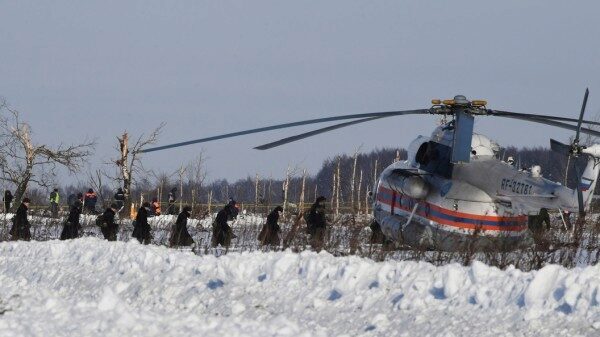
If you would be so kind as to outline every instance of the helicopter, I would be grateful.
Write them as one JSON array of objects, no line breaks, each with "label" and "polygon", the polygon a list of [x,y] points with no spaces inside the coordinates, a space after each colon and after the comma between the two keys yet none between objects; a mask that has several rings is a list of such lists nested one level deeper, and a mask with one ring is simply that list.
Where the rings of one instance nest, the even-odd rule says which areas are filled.
[{"label": "helicopter", "polygon": [[[485,100],[469,100],[463,95],[457,95],[452,99],[432,99],[430,108],[422,109],[366,113],[327,117],[274,125],[145,149],[141,152],[150,152],[233,137],[305,125],[339,121],[344,122],[288,137],[254,148],[260,150],[265,150],[352,125],[391,117],[409,115],[441,115],[442,123],[434,129],[430,136],[419,136],[409,144],[407,160],[393,163],[383,170],[373,188],[371,198],[374,220],[387,239],[399,244],[445,251],[455,251],[469,247],[476,250],[511,250],[531,245],[533,241],[527,218],[539,215],[542,209],[577,213],[583,217],[590,206],[600,170],[600,144],[585,146],[580,144],[580,133],[600,137],[600,133],[581,124],[596,125],[600,123],[583,119],[589,93],[587,88],[578,119],[548,115],[521,113],[489,109]],[[578,186],[573,189],[543,177],[539,165],[525,171],[498,157],[500,146],[484,135],[473,132],[475,117],[499,117],[516,119],[576,131],[572,144],[565,144],[550,138],[551,149],[565,156],[587,158],[587,163],[583,171],[575,164]]]}]

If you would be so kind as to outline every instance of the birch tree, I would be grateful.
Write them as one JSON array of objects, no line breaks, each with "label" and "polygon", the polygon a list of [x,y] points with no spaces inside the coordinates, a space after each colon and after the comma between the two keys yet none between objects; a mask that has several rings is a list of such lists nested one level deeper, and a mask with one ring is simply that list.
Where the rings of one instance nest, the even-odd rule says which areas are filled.
[{"label": "birch tree", "polygon": [[132,202],[131,195],[131,188],[134,176],[141,173],[145,173],[141,160],[141,151],[148,146],[156,143],[162,129],[166,123],[162,123],[147,136],[143,134],[139,136],[132,146],[130,146],[128,133],[125,131],[121,137],[117,137],[119,144],[118,148],[120,156],[114,162],[119,169],[119,176],[117,179],[121,181],[123,186],[123,191],[125,196],[124,209],[127,215],[130,211]]}]

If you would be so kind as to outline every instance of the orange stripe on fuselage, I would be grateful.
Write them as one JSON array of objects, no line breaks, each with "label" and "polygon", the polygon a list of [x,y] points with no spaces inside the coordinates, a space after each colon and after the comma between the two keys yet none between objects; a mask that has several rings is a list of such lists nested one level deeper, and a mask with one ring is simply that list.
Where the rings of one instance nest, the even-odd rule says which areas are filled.
[{"label": "orange stripe on fuselage", "polygon": [[[416,203],[418,202],[424,206],[428,207],[446,215],[450,216],[463,218],[471,220],[502,222],[513,222],[522,223],[521,225],[507,226],[500,226],[481,224],[474,224],[461,222],[440,218],[434,215],[428,214],[425,211],[418,209],[416,214],[420,216],[436,222],[443,225],[447,225],[463,229],[469,229],[473,230],[477,229],[501,231],[521,231],[527,228],[527,216],[517,216],[513,217],[499,216],[482,215],[459,212],[448,209],[423,201],[419,201],[384,187],[380,187],[380,189],[387,193],[397,194],[401,196],[402,199],[408,199],[412,202]],[[390,209],[399,208],[410,213],[412,210],[396,202],[396,198],[394,198],[394,205],[384,200],[379,200],[377,201],[392,207]]]}]

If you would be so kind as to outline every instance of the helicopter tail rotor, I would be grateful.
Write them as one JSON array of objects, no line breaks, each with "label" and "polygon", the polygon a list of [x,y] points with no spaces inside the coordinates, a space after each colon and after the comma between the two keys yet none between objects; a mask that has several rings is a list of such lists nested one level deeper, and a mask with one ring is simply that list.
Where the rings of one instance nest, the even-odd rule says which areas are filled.
[{"label": "helicopter tail rotor", "polygon": [[[579,118],[577,124],[575,137],[571,145],[564,144],[553,139],[550,140],[551,149],[556,152],[569,157],[578,157],[586,147],[579,144],[580,140],[579,138],[584,115],[587,103],[589,92],[590,91],[586,88]],[[574,162],[574,166],[577,177],[578,185],[576,186],[578,207],[580,216],[585,216],[585,206],[581,182],[583,178],[582,173],[576,160]]]}]

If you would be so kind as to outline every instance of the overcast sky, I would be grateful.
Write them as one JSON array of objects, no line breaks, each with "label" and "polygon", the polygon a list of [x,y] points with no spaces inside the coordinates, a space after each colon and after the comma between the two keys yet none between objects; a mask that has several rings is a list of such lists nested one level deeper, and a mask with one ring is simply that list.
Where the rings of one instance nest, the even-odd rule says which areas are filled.
[{"label": "overcast sky", "polygon": [[[87,137],[99,140],[93,167],[115,155],[116,136],[126,129],[134,136],[152,129],[163,121],[168,122],[159,141],[160,145],[283,122],[334,115],[428,107],[432,98],[450,98],[456,94],[489,100],[489,108],[577,117],[585,88],[590,87],[588,118],[600,112],[600,1],[255,1],[0,1],[0,94],[31,123],[38,140],[52,144],[76,142]],[[307,127],[285,130],[147,154],[144,158],[147,168],[169,172],[204,150],[211,179],[225,178],[232,180],[256,174],[281,178],[288,163],[316,173],[324,159],[339,153],[350,153],[360,146],[366,151],[377,147],[404,146],[419,134],[428,135],[437,122],[434,116],[387,119],[346,128],[269,151],[255,151],[251,147],[311,129]],[[486,134],[504,146],[547,146],[550,137],[566,140],[572,132],[507,119],[477,118],[475,131]]]}]

